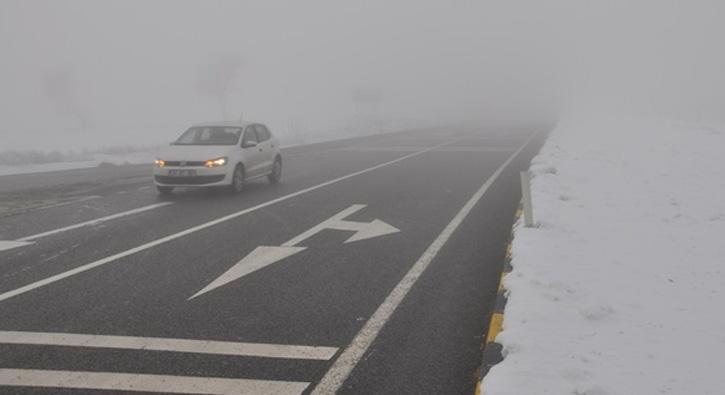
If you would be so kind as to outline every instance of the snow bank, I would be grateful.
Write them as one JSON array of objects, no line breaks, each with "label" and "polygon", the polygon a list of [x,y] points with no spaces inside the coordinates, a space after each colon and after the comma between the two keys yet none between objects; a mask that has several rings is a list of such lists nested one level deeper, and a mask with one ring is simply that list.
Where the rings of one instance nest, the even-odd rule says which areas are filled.
[{"label": "snow bank", "polygon": [[9,165],[0,165],[0,176],[7,175],[36,173],[89,168],[105,165],[117,165],[153,163],[155,156],[155,151],[140,151],[136,152],[123,154],[102,154],[100,153],[92,154],[93,159],[85,161],[75,161],[19,165],[15,166]]},{"label": "snow bank", "polygon": [[558,126],[532,164],[534,208],[539,228],[525,228],[518,222],[513,243],[513,271],[503,282],[510,293],[502,332],[496,340],[504,346],[505,360],[490,371],[483,383],[484,395],[554,394],[558,395],[655,394],[725,394],[725,199],[725,129],[642,122],[591,122],[572,121]]}]

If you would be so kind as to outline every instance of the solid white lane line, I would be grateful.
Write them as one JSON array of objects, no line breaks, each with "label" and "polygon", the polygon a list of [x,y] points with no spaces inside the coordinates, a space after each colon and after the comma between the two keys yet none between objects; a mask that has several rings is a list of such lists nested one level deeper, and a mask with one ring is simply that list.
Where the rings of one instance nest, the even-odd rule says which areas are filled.
[{"label": "solid white lane line", "polygon": [[7,386],[58,388],[109,390],[123,391],[164,393],[235,395],[278,394],[282,395],[301,394],[310,383],[298,382],[254,380],[248,379],[238,379],[141,374],[94,372],[82,372],[47,370],[11,369],[0,369],[0,385]]},{"label": "solid white lane line", "polygon": [[329,360],[334,356],[338,349],[334,347],[321,347],[275,344],[253,343],[183,339],[100,335],[11,331],[0,331],[0,344],[16,344],[39,345],[123,349],[161,351],[242,356],[307,360]]},{"label": "solid white lane line", "polygon": [[451,143],[447,142],[413,153],[355,172],[298,191],[225,216],[161,238],[130,249],[93,262],[75,268],[4,293],[0,294],[0,302],[16,296],[75,275],[122,258],[154,247],[199,231],[233,219],[257,210],[292,198],[322,188],[399,162],[431,151]]},{"label": "solid white lane line", "polygon": [[314,389],[312,394],[334,394],[339,390],[352,371],[410,290],[438,253],[488,189],[503,171],[528,144],[535,135],[533,135],[505,161],[472,196],[405,275],[356,335],[349,346],[344,350]]},{"label": "solid white lane line", "polygon": [[79,228],[98,224],[126,216],[132,215],[151,210],[173,204],[173,202],[162,202],[126,211],[80,223],[49,231],[17,239],[17,241],[32,241],[55,234]]}]

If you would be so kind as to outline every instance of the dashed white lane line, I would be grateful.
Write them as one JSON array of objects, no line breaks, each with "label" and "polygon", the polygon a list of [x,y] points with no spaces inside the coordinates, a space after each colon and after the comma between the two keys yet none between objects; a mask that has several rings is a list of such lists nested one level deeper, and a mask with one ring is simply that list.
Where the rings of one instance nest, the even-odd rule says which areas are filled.
[{"label": "dashed white lane line", "polygon": [[134,254],[219,224],[266,207],[295,197],[381,168],[385,167],[434,150],[452,143],[453,140],[445,143],[434,146],[355,172],[291,193],[246,209],[228,215],[161,238],[127,250],[75,268],[0,294],[0,302],[50,284]]},{"label": "dashed white lane line", "polygon": [[164,202],[150,205],[111,215],[72,225],[41,233],[17,239],[17,241],[25,242],[32,241],[55,234],[87,226],[95,225],[104,222],[127,216],[132,215],[166,206],[173,204],[173,202]]},{"label": "dashed white lane line", "polygon": [[118,336],[79,334],[13,331],[0,331],[0,344],[15,344],[61,346],[160,351],[188,353],[209,354],[275,358],[306,360],[329,360],[334,356],[338,349],[334,347],[323,347],[292,345],[202,340],[146,337]]},{"label": "dashed white lane line", "polygon": [[0,385],[9,386],[56,388],[88,389],[164,393],[229,395],[236,394],[252,395],[263,394],[300,394],[308,387],[310,383],[299,382],[201,377],[121,373],[63,371],[57,370],[0,369]]},{"label": "dashed white lane line", "polygon": [[519,154],[536,135],[532,135],[493,173],[465,204],[395,287],[363,327],[356,335],[349,346],[339,356],[312,392],[312,395],[333,394],[338,391],[407,294],[438,253],[485,193],[503,171]]}]

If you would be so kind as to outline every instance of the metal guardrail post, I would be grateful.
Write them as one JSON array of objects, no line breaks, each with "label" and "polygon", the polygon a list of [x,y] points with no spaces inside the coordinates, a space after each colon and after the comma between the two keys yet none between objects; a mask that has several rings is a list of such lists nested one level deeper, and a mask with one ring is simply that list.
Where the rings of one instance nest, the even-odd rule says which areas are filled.
[{"label": "metal guardrail post", "polygon": [[531,175],[530,171],[521,171],[520,174],[523,205],[525,227],[533,227],[534,223],[532,203],[531,197],[530,182]]}]

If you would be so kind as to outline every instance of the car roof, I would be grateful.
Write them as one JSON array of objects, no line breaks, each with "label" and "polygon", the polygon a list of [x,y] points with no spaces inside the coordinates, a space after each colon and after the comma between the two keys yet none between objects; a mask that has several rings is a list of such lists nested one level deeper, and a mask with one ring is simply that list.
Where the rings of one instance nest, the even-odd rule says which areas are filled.
[{"label": "car roof", "polygon": [[256,122],[240,121],[218,121],[216,122],[208,122],[200,123],[192,125],[192,127],[207,127],[211,126],[232,127],[245,127],[252,124],[256,124]]}]

